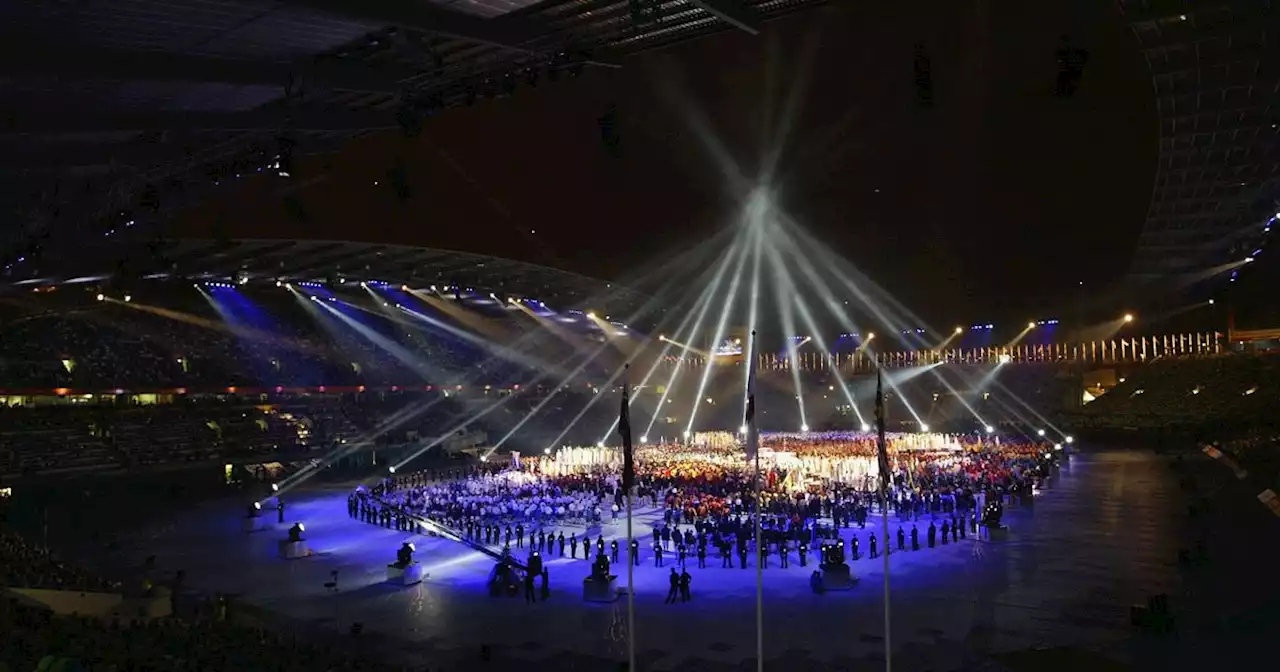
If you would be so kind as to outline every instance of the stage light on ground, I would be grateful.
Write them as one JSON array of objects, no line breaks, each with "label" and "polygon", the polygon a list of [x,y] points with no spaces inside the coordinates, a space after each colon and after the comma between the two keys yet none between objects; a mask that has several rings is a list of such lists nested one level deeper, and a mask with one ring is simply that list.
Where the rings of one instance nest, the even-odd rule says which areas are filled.
[{"label": "stage light on ground", "polygon": [[131,300],[131,295],[127,294],[123,297],[124,302],[130,302]]},{"label": "stage light on ground", "polygon": [[598,441],[597,443],[597,447],[602,448],[606,447],[605,446],[605,442],[603,441]]},{"label": "stage light on ground", "polygon": [[740,434],[745,434],[748,430],[748,425],[744,424],[740,426],[739,431]]},{"label": "stage light on ground", "polygon": [[551,453],[551,449],[548,447],[549,448],[544,448],[544,454],[548,455]]},{"label": "stage light on ground", "polygon": [[1132,314],[1126,313],[1123,317],[1123,322],[1128,323],[1132,322],[1134,320],[1134,316]]},{"label": "stage light on ground", "polygon": [[998,356],[998,362],[1001,364],[1006,364],[1012,362],[1012,357],[1007,353],[1003,353]]},{"label": "stage light on ground", "polygon": [[259,502],[254,502],[252,507],[256,510],[261,510],[261,503]]},{"label": "stage light on ground", "polygon": [[1209,304],[1207,305],[1214,305],[1215,302],[1214,299],[1209,299],[1207,303]]},{"label": "stage light on ground", "polygon": [[985,428],[985,432],[988,434],[993,434],[995,430],[996,429],[992,426],[988,425]]},{"label": "stage light on ground", "polygon": [[589,312],[585,315],[590,319],[596,319],[596,316],[594,312]]},{"label": "stage light on ground", "polygon": [[1044,429],[1040,429],[1038,430],[1037,431],[1037,435],[1042,437],[1045,436],[1046,432]]},{"label": "stage light on ground", "polygon": [[1054,448],[1055,450],[1059,450],[1059,451],[1063,449],[1063,447],[1061,443],[1055,443]]},{"label": "stage light on ground", "polygon": [[929,431],[929,426],[925,424],[921,424],[920,427],[920,432],[924,433]]},{"label": "stage light on ground", "polygon": [[685,430],[682,434],[683,438],[686,439],[690,438],[692,434],[692,432],[688,430]]},{"label": "stage light on ground", "polygon": [[488,461],[488,457],[487,455],[483,455],[480,457],[480,461],[482,462],[486,462]]},{"label": "stage light on ground", "polygon": [[958,335],[962,333],[963,332],[963,328],[958,326],[954,328],[954,333]]},{"label": "stage light on ground", "polygon": [[99,301],[103,301],[105,300],[105,296],[100,293],[96,295],[96,300]]},{"label": "stage light on ground", "polygon": [[1036,324],[1035,322],[1029,322],[1028,325],[1028,329],[1031,329],[1035,328]]},{"label": "stage light on ground", "polygon": [[869,333],[867,337],[867,341],[869,341],[875,338],[875,334],[873,333]]},{"label": "stage light on ground", "polygon": [[802,432],[808,432],[810,427],[806,424],[802,424],[800,428]]},{"label": "stage light on ground", "polygon": [[869,432],[871,430],[871,426],[870,425],[866,423],[862,423],[861,426],[861,431],[865,432]]},{"label": "stage light on ground", "polygon": [[659,340],[660,342],[664,342],[667,340],[665,335],[661,335],[659,336]]},{"label": "stage light on ground", "polygon": [[1069,435],[1065,437],[1065,443],[1070,444],[1074,443],[1074,437]]},{"label": "stage light on ground", "polygon": [[396,473],[396,468],[394,465],[389,467],[389,473],[394,474]]},{"label": "stage light on ground", "polygon": [[648,439],[647,435],[643,435],[640,437],[640,441],[642,444],[647,443],[648,443]]},{"label": "stage light on ground", "polygon": [[273,492],[277,492],[279,489],[279,485],[276,483],[271,483],[271,488]]}]

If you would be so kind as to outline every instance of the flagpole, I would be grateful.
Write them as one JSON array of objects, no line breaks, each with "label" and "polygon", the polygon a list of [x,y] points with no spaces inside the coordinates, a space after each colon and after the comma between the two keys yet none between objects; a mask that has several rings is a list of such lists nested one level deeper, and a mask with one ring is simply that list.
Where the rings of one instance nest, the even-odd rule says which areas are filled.
[{"label": "flagpole", "polygon": [[749,351],[748,401],[749,399],[747,435],[748,449],[754,453],[754,500],[755,504],[754,531],[756,543],[756,604],[757,672],[763,672],[764,667],[763,626],[763,540],[761,534],[761,502],[760,449],[754,405],[756,334],[754,330],[750,334]]},{"label": "flagpole", "polygon": [[622,406],[620,410],[619,425],[623,440],[624,458],[622,485],[626,495],[627,573],[628,641],[628,672],[637,672],[636,663],[636,628],[634,586],[634,569],[638,552],[633,540],[633,494],[636,488],[633,449],[629,416],[629,363],[624,365],[624,376]]},{"label": "flagpole", "polygon": [[891,656],[890,566],[889,557],[891,548],[889,539],[888,510],[888,492],[890,477],[888,466],[888,451],[885,435],[885,418],[886,412],[880,380],[881,373],[877,370],[877,419],[879,463],[881,472],[880,487],[880,497],[882,512],[882,522],[884,578],[884,652],[886,672],[891,672],[892,667]]},{"label": "flagpole", "polygon": [[[761,523],[760,519],[761,509],[761,497],[759,455],[759,448],[757,444],[755,459],[755,504],[756,512],[754,526],[755,537],[757,546],[756,569],[756,612],[757,646],[757,672],[763,672],[764,667],[763,626],[762,553]],[[753,431],[754,427],[748,430]]]},{"label": "flagpole", "polygon": [[635,618],[634,583],[634,572],[635,560],[632,556],[633,552],[632,503],[634,487],[626,491],[626,520],[627,542],[627,561],[628,571],[627,575],[628,625],[628,672],[636,672],[636,647]]}]

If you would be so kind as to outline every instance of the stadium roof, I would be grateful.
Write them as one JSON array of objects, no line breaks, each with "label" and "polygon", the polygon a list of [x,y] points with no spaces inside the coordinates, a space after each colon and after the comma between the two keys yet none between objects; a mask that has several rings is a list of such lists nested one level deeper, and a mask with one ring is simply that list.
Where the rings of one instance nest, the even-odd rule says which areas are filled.
[{"label": "stadium roof", "polygon": [[410,132],[421,119],[444,108],[575,73],[586,67],[618,68],[624,56],[722,30],[756,31],[759,23],[822,0],[289,0],[131,0],[58,3],[20,0],[0,7],[4,38],[0,43],[0,106],[9,111],[0,117],[0,175],[6,179],[18,223],[5,229],[34,233],[78,227],[81,220],[135,210],[149,214],[181,207],[200,197],[200,186],[247,164],[263,165],[294,142],[309,152],[325,152],[358,135],[386,128]]},{"label": "stadium roof", "polygon": [[124,292],[148,283],[213,281],[230,283],[321,282],[336,285],[345,282],[377,281],[420,289],[454,287],[479,295],[493,293],[503,302],[509,297],[536,299],[559,309],[591,309],[618,312],[639,309],[647,297],[627,287],[552,268],[498,257],[440,249],[326,240],[189,240],[151,241],[141,245],[120,240],[85,246],[84,253],[73,258],[45,259],[12,278],[11,287],[26,289],[58,285],[118,288]]},{"label": "stadium roof", "polygon": [[1150,68],[1157,103],[1160,131],[1157,175],[1150,208],[1131,271],[1133,280],[1145,281],[1198,272],[1243,259],[1261,246],[1266,223],[1276,214],[1280,188],[1280,72],[1275,67],[1280,61],[1280,16],[1274,3],[1266,0],[1121,0],[1121,6]]}]

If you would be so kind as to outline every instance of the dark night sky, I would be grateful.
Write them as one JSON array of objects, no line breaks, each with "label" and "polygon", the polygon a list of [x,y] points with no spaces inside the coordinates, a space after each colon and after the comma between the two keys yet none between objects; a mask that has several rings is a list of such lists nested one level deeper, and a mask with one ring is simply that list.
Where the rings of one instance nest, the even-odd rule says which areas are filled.
[{"label": "dark night sky", "polygon": [[[770,114],[776,119],[792,89],[803,92],[781,162],[779,191],[789,213],[918,313],[939,324],[1051,317],[1085,291],[1094,292],[1126,272],[1149,201],[1155,166],[1157,125],[1149,76],[1127,28],[1110,1],[1020,3],[964,0],[957,2],[880,3],[891,7],[830,6],[768,24],[760,37],[731,32],[625,60],[621,70],[591,69],[575,80],[522,88],[514,96],[449,111],[430,121],[417,139],[390,134],[359,140],[341,153],[322,158],[328,170],[297,193],[306,219],[289,214],[274,185],[251,184],[193,214],[188,223],[221,222],[234,235],[360,239],[479,251],[552,265],[605,278],[621,279],[638,264],[686,246],[733,222],[735,196],[687,120],[686,110],[698,110],[747,175],[756,175]],[[1071,99],[1054,98],[1055,50],[1064,34],[1092,53],[1079,92]],[[912,58],[916,43],[924,43],[932,60],[935,107],[917,105]],[[612,105],[617,110],[620,156],[608,154],[596,120]],[[407,203],[392,196],[386,174],[401,156],[413,191]],[[301,181],[321,167],[303,163]]]}]

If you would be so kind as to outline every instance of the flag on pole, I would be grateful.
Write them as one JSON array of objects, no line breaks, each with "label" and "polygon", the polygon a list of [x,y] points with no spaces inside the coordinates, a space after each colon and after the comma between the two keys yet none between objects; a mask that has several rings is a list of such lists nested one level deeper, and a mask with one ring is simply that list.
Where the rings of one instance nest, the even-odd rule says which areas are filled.
[{"label": "flag on pole", "polygon": [[632,490],[635,480],[635,474],[632,439],[632,434],[629,419],[629,383],[624,380],[623,392],[618,425],[618,429],[623,445],[623,462],[622,483],[623,491],[628,493]]},{"label": "flag on pole", "polygon": [[747,402],[744,417],[744,423],[746,431],[746,456],[748,460],[755,460],[758,455],[759,436],[756,425],[755,414],[755,385],[756,381],[755,334],[753,330],[748,350],[749,354],[748,363]]},{"label": "flag on pole", "polygon": [[890,469],[885,436],[885,416],[882,373],[877,369],[877,384],[875,400],[875,417],[878,436],[877,446],[878,450],[878,463],[881,480],[880,486],[882,493],[887,492],[890,476]]}]

